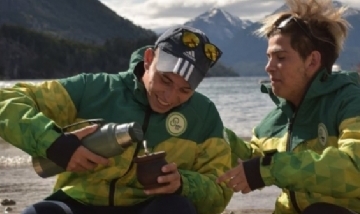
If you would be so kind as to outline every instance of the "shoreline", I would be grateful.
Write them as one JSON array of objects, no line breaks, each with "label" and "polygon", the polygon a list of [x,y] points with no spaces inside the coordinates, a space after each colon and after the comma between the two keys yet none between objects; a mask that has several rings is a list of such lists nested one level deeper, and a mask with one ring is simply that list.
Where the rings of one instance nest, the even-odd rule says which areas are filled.
[{"label": "shoreline", "polygon": [[[5,199],[12,200],[16,202],[15,206],[0,206],[0,212],[6,213],[5,209],[9,207],[13,210],[7,213],[20,213],[27,206],[41,200],[49,194],[51,193],[56,177],[44,179],[38,176],[32,168],[30,156],[25,153],[24,152],[5,142],[0,137],[0,202]],[[270,187],[263,190],[254,192],[244,195],[240,193],[235,194],[223,214],[269,214],[273,211],[275,199],[279,192],[277,188]]]}]

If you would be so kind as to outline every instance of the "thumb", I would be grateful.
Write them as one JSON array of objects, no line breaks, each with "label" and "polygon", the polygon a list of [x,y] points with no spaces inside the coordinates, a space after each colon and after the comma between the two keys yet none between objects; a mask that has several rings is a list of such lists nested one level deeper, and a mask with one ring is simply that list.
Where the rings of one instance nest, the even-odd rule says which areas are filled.
[{"label": "thumb", "polygon": [[238,164],[242,164],[243,162],[243,160],[239,158],[238,159]]},{"label": "thumb", "polygon": [[77,136],[78,139],[80,140],[86,136],[96,131],[98,127],[98,124],[94,124],[94,125],[84,127],[84,128],[79,129],[72,132],[71,133]]}]

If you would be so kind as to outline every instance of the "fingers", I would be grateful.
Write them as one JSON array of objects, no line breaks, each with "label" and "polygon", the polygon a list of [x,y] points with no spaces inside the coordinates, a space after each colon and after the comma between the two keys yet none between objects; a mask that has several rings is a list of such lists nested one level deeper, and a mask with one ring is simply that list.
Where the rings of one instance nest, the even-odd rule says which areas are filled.
[{"label": "fingers", "polygon": [[238,192],[242,191],[243,187],[239,185],[237,186],[236,186],[232,188],[234,192]]},{"label": "fingers", "polygon": [[248,186],[248,184],[246,180],[245,181],[241,175],[242,174],[239,174],[231,178],[230,179],[226,184],[227,187],[233,189],[234,192],[239,192],[246,193],[251,192],[251,190]]},{"label": "fingers", "polygon": [[79,162],[78,164],[83,168],[87,170],[91,170],[95,168],[95,167],[98,165],[90,161],[86,160],[86,161]]},{"label": "fingers", "polygon": [[174,163],[169,163],[162,167],[162,171],[165,173],[167,173],[177,171],[177,165]]},{"label": "fingers", "polygon": [[[83,146],[80,146],[74,153],[69,162],[66,170],[69,171],[76,172],[80,172],[93,169],[98,165],[108,165],[109,161],[108,159],[95,154],[87,149]],[[99,128],[98,124],[93,124],[95,125],[87,126],[85,127],[72,132],[72,134],[76,135],[78,139],[82,139],[86,136],[94,132]]]},{"label": "fingers", "polygon": [[226,181],[226,186],[231,189],[233,189],[234,192],[238,192],[247,193],[251,192],[251,190],[246,180],[243,179],[239,173],[237,176],[230,178],[230,179],[227,183]]},{"label": "fingers", "polygon": [[100,164],[107,165],[109,162],[109,160],[93,153],[87,149],[83,146],[80,146],[74,153],[69,162],[66,170],[68,171],[77,172],[92,170]]},{"label": "fingers", "polygon": [[174,193],[181,185],[181,177],[179,173],[178,172],[174,172],[165,176],[159,176],[158,179],[158,183],[166,184],[163,186],[158,188],[147,190],[145,190],[145,193],[149,195],[152,194],[167,194]]},{"label": "fingers", "polygon": [[226,182],[227,187],[232,188],[238,185],[241,185],[243,182],[240,178],[239,176],[235,176],[231,178],[230,178],[227,183]]},{"label": "fingers", "polygon": [[162,167],[162,171],[167,175],[161,176],[159,176],[157,180],[160,183],[169,183],[173,182],[180,181],[181,176],[177,169],[177,165],[174,163],[169,163]]},{"label": "fingers", "polygon": [[165,173],[169,173],[168,174],[161,176],[159,176],[157,180],[159,182],[157,183],[168,184],[161,187],[153,189],[147,190],[145,190],[145,193],[149,195],[152,194],[166,194],[173,193],[180,188],[181,184],[181,176],[177,169],[177,165],[175,163],[171,163],[162,167],[162,171]]},{"label": "fingers", "polygon": [[66,170],[68,171],[77,172],[81,172],[91,170],[95,168],[96,166],[95,164],[87,161],[80,160],[78,159],[79,160],[74,160],[70,162],[69,163]]},{"label": "fingers", "polygon": [[219,183],[224,182],[228,188],[232,188],[234,192],[237,192],[248,193],[252,191],[250,188],[248,183],[246,177],[243,166],[243,161],[240,159],[238,159],[238,166],[237,166],[232,169],[228,171],[217,179],[218,184]]},{"label": "fingers", "polygon": [[240,165],[228,171],[217,179],[217,183],[220,183],[228,180],[234,177],[238,174],[240,173]]},{"label": "fingers", "polygon": [[174,187],[170,184],[163,186],[158,188],[146,190],[144,190],[145,194],[149,195],[160,194],[167,194],[175,192]]},{"label": "fingers", "polygon": [[250,187],[246,186],[248,185],[246,184],[242,183],[244,184],[240,184],[232,188],[234,192],[240,192],[244,194],[246,194],[250,192],[251,192],[251,191]]},{"label": "fingers", "polygon": [[244,194],[246,194],[252,191],[248,185],[244,190],[240,191]]},{"label": "fingers", "polygon": [[180,175],[177,171],[175,172],[174,172],[170,174],[162,176],[159,176],[157,180],[159,184],[160,183],[169,183],[173,182],[180,181],[181,176]]},{"label": "fingers", "polygon": [[95,154],[84,147],[81,148],[84,150],[83,153],[84,157],[89,161],[95,164],[96,165],[100,164],[102,165],[106,165],[110,162],[109,161],[108,159],[101,156]]},{"label": "fingers", "polygon": [[97,130],[98,126],[98,124],[93,124],[95,125],[87,126],[85,127],[72,132],[72,134],[76,135],[78,138],[80,140],[86,136],[92,133]]}]

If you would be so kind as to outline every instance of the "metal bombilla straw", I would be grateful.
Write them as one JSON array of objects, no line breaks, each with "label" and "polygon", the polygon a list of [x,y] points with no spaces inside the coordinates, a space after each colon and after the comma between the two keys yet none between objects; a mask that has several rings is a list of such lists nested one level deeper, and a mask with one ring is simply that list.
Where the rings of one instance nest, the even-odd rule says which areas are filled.
[{"label": "metal bombilla straw", "polygon": [[150,153],[148,150],[147,145],[147,141],[145,140],[143,140],[143,146],[145,151],[145,155],[149,155]]}]

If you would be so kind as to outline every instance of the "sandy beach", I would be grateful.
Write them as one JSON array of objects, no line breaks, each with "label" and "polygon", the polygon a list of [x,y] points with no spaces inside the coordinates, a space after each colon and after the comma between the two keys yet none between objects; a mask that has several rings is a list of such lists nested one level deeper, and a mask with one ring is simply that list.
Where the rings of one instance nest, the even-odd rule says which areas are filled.
[{"label": "sandy beach", "polygon": [[[0,201],[9,200],[13,200],[17,203],[12,206],[0,205],[0,213],[10,213],[19,214],[27,206],[33,203],[41,200],[51,192],[55,179],[55,178],[42,179],[34,172],[30,164],[30,157],[20,150],[3,141],[0,140]],[[225,212],[227,214],[243,214],[247,213],[260,214],[268,214],[272,213],[274,205],[274,201],[279,192],[278,188],[270,187],[263,190],[250,193],[245,195],[238,193],[234,195]]]}]

